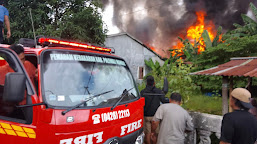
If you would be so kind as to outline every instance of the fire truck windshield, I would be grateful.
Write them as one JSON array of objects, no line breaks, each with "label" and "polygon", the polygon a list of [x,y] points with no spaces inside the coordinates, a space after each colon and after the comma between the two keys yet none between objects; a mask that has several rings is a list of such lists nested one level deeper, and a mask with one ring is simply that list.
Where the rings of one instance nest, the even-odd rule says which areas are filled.
[{"label": "fire truck windshield", "polygon": [[[43,61],[41,69],[43,80],[42,82],[43,86],[42,93],[47,104],[54,107],[73,107],[77,105],[86,101],[85,103],[79,106],[79,108],[83,108],[93,106],[97,106],[101,107],[106,106],[111,106],[117,102],[124,89],[133,88],[127,95],[127,96],[122,99],[121,103],[137,99],[139,96],[137,89],[131,74],[128,68],[123,60],[117,59],[112,57],[108,57],[100,55],[90,55],[86,53],[79,52],[65,51],[49,50],[44,52],[42,57]],[[91,98],[93,96],[107,91],[111,91],[103,95],[96,97]]]}]

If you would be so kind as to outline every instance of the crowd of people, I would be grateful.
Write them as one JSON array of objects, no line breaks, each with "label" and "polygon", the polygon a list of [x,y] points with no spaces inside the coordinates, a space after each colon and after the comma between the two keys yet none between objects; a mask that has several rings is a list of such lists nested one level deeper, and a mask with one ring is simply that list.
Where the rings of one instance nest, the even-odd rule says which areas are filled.
[{"label": "crowd of people", "polygon": [[[165,94],[159,89],[155,87],[154,78],[148,75],[147,80],[146,88],[141,91],[141,96],[145,98],[144,127],[143,126],[145,135],[144,144],[184,144],[185,140],[185,133],[190,132],[194,130],[194,126],[192,122],[192,119],[188,112],[181,107],[182,96],[178,93],[172,93],[170,96],[169,101],[165,101]],[[222,122],[221,131],[220,144],[257,144],[257,132],[256,101],[251,98],[251,93],[247,89],[243,88],[235,88],[231,93],[230,101],[229,104],[233,111],[224,115]],[[162,103],[160,106],[160,101]]]}]

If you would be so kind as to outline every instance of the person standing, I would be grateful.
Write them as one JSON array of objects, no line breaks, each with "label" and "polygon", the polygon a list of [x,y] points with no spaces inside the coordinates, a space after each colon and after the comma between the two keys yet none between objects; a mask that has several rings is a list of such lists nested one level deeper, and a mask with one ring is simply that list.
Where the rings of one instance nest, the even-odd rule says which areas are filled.
[{"label": "person standing", "polygon": [[158,109],[153,118],[152,123],[152,127],[151,138],[154,139],[157,137],[155,131],[158,125],[160,124],[160,128],[157,140],[157,144],[184,144],[185,138],[185,132],[189,132],[194,130],[194,126],[193,125],[191,116],[189,115],[187,111],[180,106],[181,102],[181,95],[178,93],[172,93],[169,100],[170,103],[161,105]]},{"label": "person standing", "polygon": [[[24,66],[28,74],[28,75],[32,82],[35,87],[35,79],[37,82],[38,75],[38,71],[34,65],[30,62],[25,59],[24,49],[22,45],[18,44],[14,44],[9,47],[9,48],[13,50],[18,56],[20,60]],[[10,64],[7,64],[0,67],[0,85],[4,85],[5,83],[5,75],[10,72],[14,72],[14,70],[8,65]],[[20,105],[22,105],[26,104],[26,99],[25,97],[24,99],[21,103],[20,101]],[[26,95],[24,96],[26,97]]]},{"label": "person standing", "polygon": [[253,144],[256,142],[257,136],[257,119],[250,113],[248,111],[252,106],[250,102],[251,94],[247,89],[241,88],[236,88],[231,92],[230,101],[230,105],[233,111],[233,112],[225,114],[222,121],[221,132],[220,144]]},{"label": "person standing", "polygon": [[4,0],[0,0],[0,30],[2,30],[2,32],[0,32],[0,43],[2,43],[4,39],[3,37],[4,35],[4,23],[5,23],[7,30],[7,39],[9,39],[11,35],[10,25],[9,18],[9,14],[8,10],[4,7]]},{"label": "person standing", "polygon": [[143,127],[145,135],[145,140],[144,140],[146,144],[150,144],[151,143],[151,139],[150,135],[151,131],[151,122],[154,115],[156,111],[160,105],[160,102],[165,103],[167,103],[168,102],[166,98],[165,99],[165,94],[159,89],[155,87],[155,83],[154,78],[153,76],[148,76],[147,79],[147,84],[145,89],[144,89],[140,92],[141,96],[145,98],[144,115],[144,125]]}]

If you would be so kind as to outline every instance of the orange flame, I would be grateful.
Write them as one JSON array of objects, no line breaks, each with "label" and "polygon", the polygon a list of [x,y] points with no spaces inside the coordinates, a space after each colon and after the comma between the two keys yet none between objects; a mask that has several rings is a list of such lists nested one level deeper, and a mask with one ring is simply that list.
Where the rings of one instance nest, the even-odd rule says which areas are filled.
[{"label": "orange flame", "polygon": [[[195,40],[199,42],[200,44],[200,46],[198,48],[198,53],[199,53],[205,50],[205,45],[202,37],[201,36],[205,29],[206,30],[207,30],[209,34],[211,40],[212,42],[215,37],[216,32],[215,27],[215,26],[212,21],[205,23],[205,19],[206,13],[203,11],[198,11],[200,12],[196,12],[197,17],[197,21],[196,21],[195,25],[193,25],[188,28],[186,37],[188,38],[192,45],[194,45],[193,41]],[[173,46],[173,49],[182,49],[180,50],[181,52],[184,45],[179,41],[178,43],[177,41],[177,45]],[[173,57],[175,54],[175,52],[172,52]]]},{"label": "orange flame", "polygon": [[176,50],[171,52],[173,57],[174,56],[175,56],[176,53],[179,57],[183,52],[182,49],[183,45],[184,46],[182,42],[180,41],[178,41],[176,46],[175,44],[172,48]]},{"label": "orange flame", "polygon": [[152,50],[152,51],[157,52],[156,48],[147,43],[146,42],[146,46]]}]

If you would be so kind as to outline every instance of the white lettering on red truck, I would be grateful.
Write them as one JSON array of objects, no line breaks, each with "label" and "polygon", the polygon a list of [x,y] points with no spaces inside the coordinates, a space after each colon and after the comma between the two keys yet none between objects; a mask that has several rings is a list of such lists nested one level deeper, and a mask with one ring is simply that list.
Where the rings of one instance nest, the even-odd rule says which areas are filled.
[{"label": "white lettering on red truck", "polygon": [[97,124],[101,122],[113,121],[114,120],[125,118],[130,116],[130,112],[129,109],[125,109],[125,110],[114,111],[100,114],[96,114],[92,116],[93,124]]},{"label": "white lettering on red truck", "polygon": [[72,138],[60,140],[60,144],[74,144],[72,143],[77,144],[93,144],[93,140],[96,139],[96,143],[100,143],[104,140],[102,138],[103,132],[100,132],[92,134],[76,137],[75,139]]},{"label": "white lettering on red truck", "polygon": [[121,136],[136,130],[142,127],[142,119],[141,119],[137,121],[132,123],[126,124],[128,125],[121,126],[121,135],[120,133]]}]

